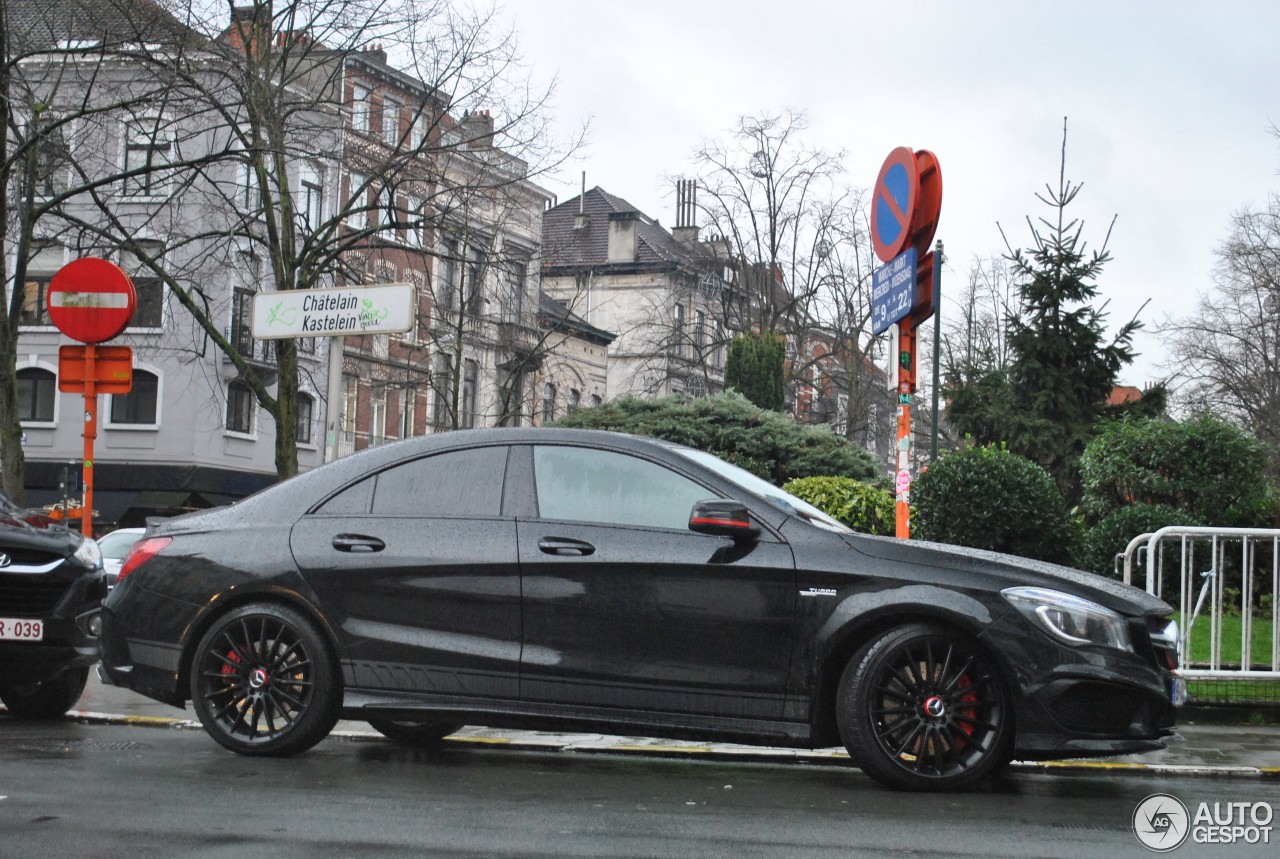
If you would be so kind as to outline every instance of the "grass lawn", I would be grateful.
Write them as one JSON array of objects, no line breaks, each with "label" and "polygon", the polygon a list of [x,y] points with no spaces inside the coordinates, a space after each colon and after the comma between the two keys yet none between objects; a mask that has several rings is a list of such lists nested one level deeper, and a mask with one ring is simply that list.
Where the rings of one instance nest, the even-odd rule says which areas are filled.
[{"label": "grass lawn", "polygon": [[[1253,668],[1269,669],[1271,661],[1272,625],[1271,617],[1255,617],[1252,624],[1251,663]],[[1242,618],[1237,615],[1225,615],[1222,621],[1222,646],[1220,658],[1222,666],[1239,666],[1241,659]],[[1196,620],[1191,633],[1191,665],[1185,667],[1207,666],[1210,658],[1211,636],[1210,618],[1203,612]],[[1182,628],[1181,616],[1175,616]]]}]

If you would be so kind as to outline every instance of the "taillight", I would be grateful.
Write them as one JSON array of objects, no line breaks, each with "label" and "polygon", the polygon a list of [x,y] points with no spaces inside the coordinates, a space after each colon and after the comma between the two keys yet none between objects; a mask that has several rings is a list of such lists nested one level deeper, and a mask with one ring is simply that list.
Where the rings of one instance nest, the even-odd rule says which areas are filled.
[{"label": "taillight", "polygon": [[168,546],[173,540],[169,537],[152,537],[140,541],[134,544],[123,561],[122,566],[116,578],[117,584],[128,575]]}]

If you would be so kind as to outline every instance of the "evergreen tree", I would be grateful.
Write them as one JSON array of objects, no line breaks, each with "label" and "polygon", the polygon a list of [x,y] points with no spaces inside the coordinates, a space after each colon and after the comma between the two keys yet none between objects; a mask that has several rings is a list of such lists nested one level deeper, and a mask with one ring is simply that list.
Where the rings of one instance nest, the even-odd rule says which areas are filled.
[{"label": "evergreen tree", "polygon": [[740,392],[751,402],[761,408],[773,411],[783,411],[785,407],[785,343],[781,337],[774,335],[741,335],[734,338],[729,347],[725,371],[725,385]]},{"label": "evergreen tree", "polygon": [[1009,449],[1038,463],[1053,476],[1068,499],[1079,498],[1078,460],[1122,368],[1133,360],[1132,337],[1142,324],[1135,319],[1125,324],[1109,342],[1106,338],[1105,312],[1092,304],[1098,297],[1097,279],[1110,257],[1105,238],[1101,249],[1090,251],[1081,236],[1083,224],[1065,213],[1082,186],[1065,179],[1065,123],[1058,189],[1048,186],[1037,198],[1054,210],[1049,218],[1039,218],[1039,228],[1028,219],[1034,241],[1032,250],[1010,248],[1009,257],[1020,299],[1020,313],[1010,319],[1011,363],[1006,378],[987,376],[980,381],[989,389],[978,395],[959,386],[948,413],[955,428],[982,443],[1006,442]]}]

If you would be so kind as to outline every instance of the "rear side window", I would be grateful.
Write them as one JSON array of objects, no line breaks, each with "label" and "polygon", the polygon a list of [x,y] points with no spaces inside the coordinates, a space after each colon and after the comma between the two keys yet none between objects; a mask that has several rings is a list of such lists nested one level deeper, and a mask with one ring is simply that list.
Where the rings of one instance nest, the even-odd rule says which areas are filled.
[{"label": "rear side window", "polygon": [[373,488],[372,511],[374,515],[399,516],[464,516],[495,517],[500,515],[507,451],[506,447],[487,447],[448,452],[422,458],[396,466],[378,474]]},{"label": "rear side window", "polygon": [[549,519],[686,530],[694,502],[716,497],[715,493],[665,466],[632,456],[614,452],[572,447],[536,446],[533,451],[539,516]]}]

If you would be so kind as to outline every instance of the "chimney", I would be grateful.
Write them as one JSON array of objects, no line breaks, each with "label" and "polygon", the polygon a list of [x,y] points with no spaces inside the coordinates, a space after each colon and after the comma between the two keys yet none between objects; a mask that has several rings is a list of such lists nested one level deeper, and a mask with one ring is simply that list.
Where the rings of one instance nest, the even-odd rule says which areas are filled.
[{"label": "chimney", "polygon": [[695,247],[698,241],[699,229],[696,223],[696,180],[677,180],[677,200],[676,225],[672,233],[677,242],[687,247]]},{"label": "chimney", "polygon": [[579,209],[575,217],[573,226],[574,230],[581,230],[586,228],[588,221],[585,212],[585,185],[586,181],[585,174],[585,170],[581,172],[581,192],[579,198]]},{"label": "chimney", "polygon": [[636,211],[612,212],[608,217],[609,221],[608,244],[608,262],[636,262],[638,254],[637,229],[640,214]]},{"label": "chimney", "polygon": [[272,11],[270,6],[247,5],[247,6],[232,6],[229,25],[219,38],[240,52],[246,52],[249,43],[255,43],[260,46],[267,44],[272,26]]},{"label": "chimney", "polygon": [[493,147],[494,129],[494,121],[488,109],[483,111],[469,111],[465,113],[460,124],[462,129],[464,143],[468,149],[487,149]]}]

